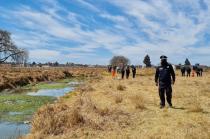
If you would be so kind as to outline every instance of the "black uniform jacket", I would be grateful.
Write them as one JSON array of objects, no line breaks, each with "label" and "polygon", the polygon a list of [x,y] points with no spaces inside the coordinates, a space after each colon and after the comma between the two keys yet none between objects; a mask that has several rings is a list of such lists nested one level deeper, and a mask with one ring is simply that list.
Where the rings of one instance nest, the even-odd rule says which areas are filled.
[{"label": "black uniform jacket", "polygon": [[159,81],[159,87],[162,88],[167,87],[171,85],[171,83],[172,79],[175,83],[175,73],[171,64],[167,63],[167,64],[159,66],[156,68],[155,81],[157,84]]}]

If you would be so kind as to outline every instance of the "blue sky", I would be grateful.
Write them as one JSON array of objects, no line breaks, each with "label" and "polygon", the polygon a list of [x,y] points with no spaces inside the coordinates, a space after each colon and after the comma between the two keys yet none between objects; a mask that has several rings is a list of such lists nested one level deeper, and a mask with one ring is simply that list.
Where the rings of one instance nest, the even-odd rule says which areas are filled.
[{"label": "blue sky", "polygon": [[123,55],[129,58],[132,64],[142,64],[143,59],[146,54],[150,55],[153,64],[159,63],[159,56],[163,54],[168,56],[170,62],[175,64],[184,63],[185,58],[189,58],[192,64],[197,63],[210,65],[210,4],[209,0],[0,0],[0,28],[8,31],[12,33],[12,37],[17,46],[22,48],[26,48],[29,52],[30,61],[43,62],[52,61],[58,61],[61,63],[71,62],[93,64],[108,64],[112,56],[117,55]]}]

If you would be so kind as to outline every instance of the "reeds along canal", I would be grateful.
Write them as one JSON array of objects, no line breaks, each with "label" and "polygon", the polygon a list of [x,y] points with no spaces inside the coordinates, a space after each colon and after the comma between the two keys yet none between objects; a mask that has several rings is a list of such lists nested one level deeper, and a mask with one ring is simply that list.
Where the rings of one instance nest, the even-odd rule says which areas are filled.
[{"label": "reeds along canal", "polygon": [[38,108],[48,103],[52,103],[59,97],[63,96],[67,93],[73,91],[76,86],[82,83],[82,79],[63,79],[65,80],[61,80],[54,82],[45,82],[39,83],[35,85],[29,85],[19,88],[12,90],[5,90],[0,93],[0,139],[7,139],[16,138],[19,136],[24,135],[28,133],[30,129],[30,121],[34,112],[36,112]]}]

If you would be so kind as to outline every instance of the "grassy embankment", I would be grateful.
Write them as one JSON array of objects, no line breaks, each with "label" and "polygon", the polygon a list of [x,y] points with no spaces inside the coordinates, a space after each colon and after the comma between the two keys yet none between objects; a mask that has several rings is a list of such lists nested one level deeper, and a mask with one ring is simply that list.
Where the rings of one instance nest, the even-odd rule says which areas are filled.
[{"label": "grassy embankment", "polygon": [[79,77],[75,78],[69,78],[56,81],[56,83],[52,82],[53,83],[45,82],[41,82],[37,84],[30,84],[26,86],[22,87],[19,87],[11,91],[8,95],[7,91],[0,95],[0,117],[1,121],[16,122],[22,122],[27,120],[27,121],[31,119],[31,116],[37,109],[43,105],[48,103],[52,103],[56,98],[51,97],[37,96],[29,96],[24,92],[33,91],[34,91],[42,89],[57,89],[64,88],[69,86],[68,82],[80,82],[84,79],[82,77]]},{"label": "grassy embankment", "polygon": [[4,90],[5,89],[13,89],[22,86],[37,84],[37,83],[45,81],[52,81],[59,80],[71,77],[80,77],[93,76],[99,71],[103,70],[105,69],[83,68],[59,68],[61,67],[55,68],[1,68],[0,66],[0,91]]},{"label": "grassy embankment", "polygon": [[[67,87],[69,82],[74,81],[80,81],[84,79],[84,76],[90,76],[95,73],[95,70],[86,68],[82,69],[78,68],[77,69],[73,68],[20,68],[9,68],[5,69],[0,67],[0,91],[1,89],[0,98],[0,121],[18,122],[22,122],[26,120],[30,120],[32,114],[41,106],[45,104],[53,102],[56,99],[51,97],[28,96],[24,93],[30,91],[35,91],[41,89],[57,89]],[[4,89],[12,89],[8,91],[1,91]],[[55,81],[57,83],[48,83]]]},{"label": "grassy embankment", "polygon": [[205,77],[193,77],[189,78],[177,76],[176,84],[173,87],[173,100],[174,108],[169,108],[159,109],[159,97],[157,92],[157,88],[154,83],[154,69],[147,69],[138,74],[137,79],[122,80],[113,80],[106,72],[101,75],[94,78],[90,78],[85,85],[80,86],[75,92],[67,95],[54,104],[44,106],[38,110],[33,119],[31,133],[25,138],[32,139],[37,139],[41,138],[48,139],[89,138],[143,138],[147,139],[160,138],[169,138],[189,139],[196,138],[208,139],[210,136],[210,86],[210,72],[204,72]]}]

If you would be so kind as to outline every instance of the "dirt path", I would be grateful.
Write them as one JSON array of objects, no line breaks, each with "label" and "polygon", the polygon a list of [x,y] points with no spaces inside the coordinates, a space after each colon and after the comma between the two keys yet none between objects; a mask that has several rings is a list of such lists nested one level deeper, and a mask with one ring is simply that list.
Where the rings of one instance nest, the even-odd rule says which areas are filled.
[{"label": "dirt path", "polygon": [[27,136],[27,138],[69,138],[125,138],[166,139],[186,139],[199,138],[206,139],[210,138],[210,86],[210,74],[206,73],[207,77],[197,78],[190,78],[178,77],[175,86],[174,84],[173,100],[174,108],[169,108],[159,109],[159,98],[156,87],[153,81],[154,77],[150,75],[139,76],[135,79],[123,80],[114,80],[107,74],[97,78],[89,80],[86,84],[80,87],[75,93],[67,95],[56,104],[43,107],[35,116],[31,135]]}]

